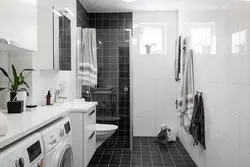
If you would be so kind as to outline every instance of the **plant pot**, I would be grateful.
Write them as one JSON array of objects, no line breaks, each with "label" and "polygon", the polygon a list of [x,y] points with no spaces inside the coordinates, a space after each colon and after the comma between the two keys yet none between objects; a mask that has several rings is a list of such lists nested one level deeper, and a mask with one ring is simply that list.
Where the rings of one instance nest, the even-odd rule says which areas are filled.
[{"label": "plant pot", "polygon": [[17,93],[17,98],[18,100],[22,100],[23,102],[23,108],[25,111],[26,107],[27,93],[26,91],[21,91]]},{"label": "plant pot", "polygon": [[151,54],[151,50],[152,46],[146,46],[146,52],[147,54]]},{"label": "plant pot", "polygon": [[[10,92],[10,101],[13,101],[17,94],[16,92]],[[17,100],[17,99],[16,98],[16,100]]]}]

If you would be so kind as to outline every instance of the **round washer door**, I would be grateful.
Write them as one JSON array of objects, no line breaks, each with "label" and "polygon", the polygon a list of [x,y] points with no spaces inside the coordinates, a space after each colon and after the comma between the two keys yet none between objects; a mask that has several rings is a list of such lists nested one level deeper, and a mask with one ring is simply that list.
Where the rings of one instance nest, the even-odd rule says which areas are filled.
[{"label": "round washer door", "polygon": [[74,167],[73,158],[73,154],[72,147],[69,145],[63,144],[62,147],[59,148],[55,157],[54,162],[54,166],[57,167]]}]

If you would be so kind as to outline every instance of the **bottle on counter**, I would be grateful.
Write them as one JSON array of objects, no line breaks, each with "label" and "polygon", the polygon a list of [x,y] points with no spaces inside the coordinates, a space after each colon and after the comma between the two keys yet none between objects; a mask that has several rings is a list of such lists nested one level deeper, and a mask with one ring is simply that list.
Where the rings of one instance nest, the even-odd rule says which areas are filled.
[{"label": "bottle on counter", "polygon": [[51,92],[49,90],[48,93],[46,97],[46,105],[51,105]]}]

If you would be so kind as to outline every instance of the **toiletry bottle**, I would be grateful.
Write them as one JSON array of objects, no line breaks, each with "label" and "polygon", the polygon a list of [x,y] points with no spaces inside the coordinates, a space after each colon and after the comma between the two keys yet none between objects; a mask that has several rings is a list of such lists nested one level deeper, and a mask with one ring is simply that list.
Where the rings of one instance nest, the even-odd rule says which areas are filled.
[{"label": "toiletry bottle", "polygon": [[51,105],[51,94],[49,90],[48,93],[46,97],[46,105]]}]

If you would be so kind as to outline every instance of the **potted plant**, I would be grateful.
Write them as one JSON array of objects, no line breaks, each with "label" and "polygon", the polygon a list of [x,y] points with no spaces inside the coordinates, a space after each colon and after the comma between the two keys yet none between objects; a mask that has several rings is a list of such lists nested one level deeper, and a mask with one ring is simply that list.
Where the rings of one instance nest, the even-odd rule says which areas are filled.
[{"label": "potted plant", "polygon": [[148,54],[151,54],[152,50],[152,46],[155,46],[157,44],[147,44],[145,45],[146,49],[146,53]]},{"label": "potted plant", "polygon": [[[32,71],[36,71],[33,69],[26,69],[22,70],[22,72],[18,75],[16,70],[13,64],[12,67],[13,78],[11,79],[9,74],[2,68],[0,66],[0,71],[2,72],[5,77],[7,77],[11,85],[7,88],[0,88],[0,92],[1,91],[6,89],[10,91],[10,101],[17,100],[23,100],[24,102],[24,107],[25,105],[27,96],[29,96],[29,94],[27,90],[29,87],[29,86],[25,80],[26,77],[30,75]],[[25,72],[29,72],[25,75],[24,77]]]}]

